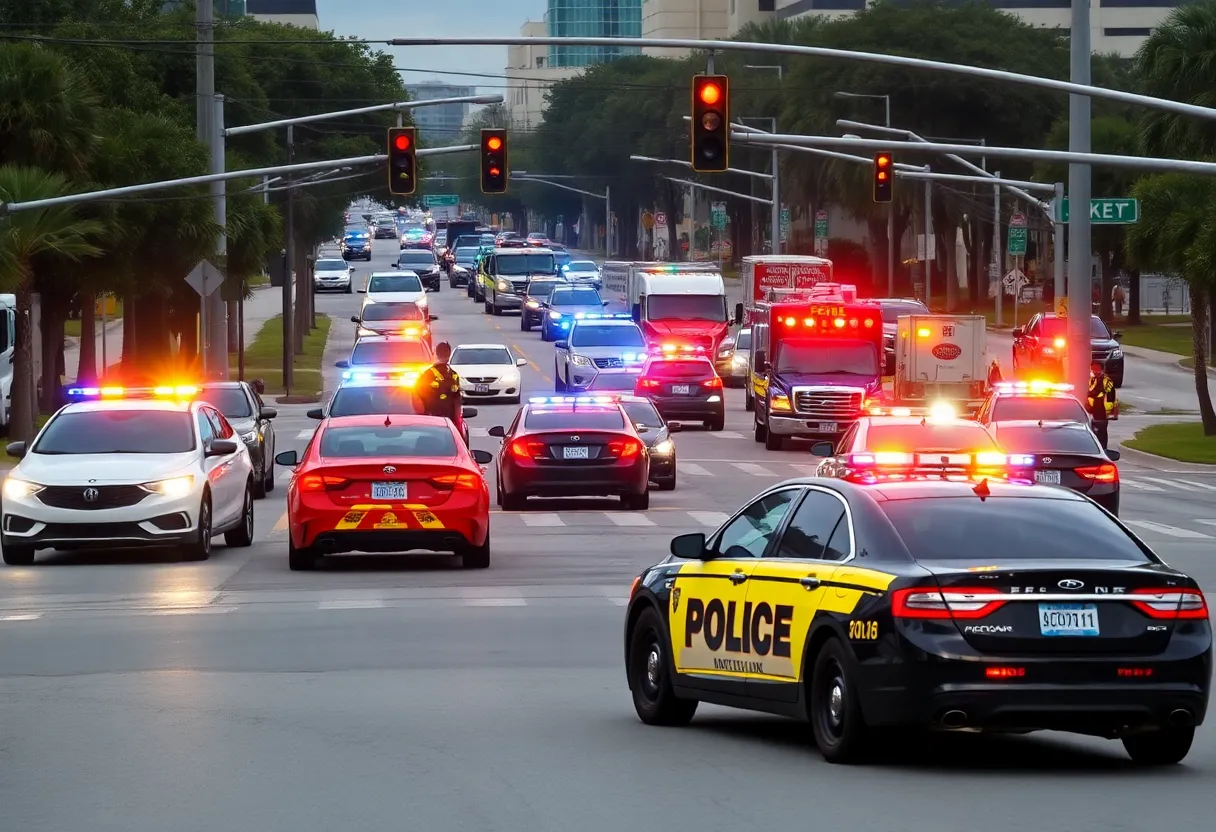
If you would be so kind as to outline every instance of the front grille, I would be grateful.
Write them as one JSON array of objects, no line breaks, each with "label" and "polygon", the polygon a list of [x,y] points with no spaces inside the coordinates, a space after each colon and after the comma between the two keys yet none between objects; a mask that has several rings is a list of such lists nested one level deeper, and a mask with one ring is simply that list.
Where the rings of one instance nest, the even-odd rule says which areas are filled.
[{"label": "front grille", "polygon": [[51,523],[46,525],[39,537],[44,540],[72,540],[125,538],[130,540],[150,537],[137,523],[83,523],[77,524]]},{"label": "front grille", "polygon": [[[137,485],[111,485],[109,486],[49,486],[37,494],[40,501],[46,505],[57,508],[80,510],[100,510],[122,508],[136,505],[149,494]],[[90,500],[86,497],[86,492],[96,492],[94,499]]]},{"label": "front grille", "polygon": [[624,368],[624,361],[620,358],[611,357],[609,358],[597,358],[593,359],[595,366],[600,369],[615,368]]},{"label": "front grille", "polygon": [[798,415],[814,419],[843,420],[856,417],[860,411],[862,402],[862,393],[847,391],[829,391],[809,389],[795,389],[794,394],[794,406]]},{"label": "front grille", "polygon": [[511,281],[512,287],[515,293],[522,294],[524,293],[527,287],[528,281]]},{"label": "front grille", "polygon": [[476,377],[464,376],[463,378],[466,382],[478,384],[488,384],[497,381],[497,379],[493,377]]},{"label": "front grille", "polygon": [[1104,362],[1110,358],[1110,350],[1093,350],[1091,354],[1091,360]]}]

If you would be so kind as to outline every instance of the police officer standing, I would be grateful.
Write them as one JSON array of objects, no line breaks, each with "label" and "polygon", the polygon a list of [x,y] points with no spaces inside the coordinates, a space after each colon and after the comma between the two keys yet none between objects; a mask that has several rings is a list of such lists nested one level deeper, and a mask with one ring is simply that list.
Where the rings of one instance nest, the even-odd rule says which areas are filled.
[{"label": "police officer standing", "polygon": [[426,370],[421,373],[415,386],[415,392],[422,405],[421,410],[427,415],[449,418],[457,427],[466,440],[462,416],[462,395],[459,376],[449,365],[452,350],[449,342],[441,342],[435,346],[436,361]]},{"label": "police officer standing", "polygon": [[1108,446],[1108,422],[1117,417],[1116,406],[1116,389],[1114,383],[1104,371],[1103,365],[1096,361],[1091,364],[1091,376],[1088,388],[1088,408],[1092,421],[1092,428],[1104,451]]}]

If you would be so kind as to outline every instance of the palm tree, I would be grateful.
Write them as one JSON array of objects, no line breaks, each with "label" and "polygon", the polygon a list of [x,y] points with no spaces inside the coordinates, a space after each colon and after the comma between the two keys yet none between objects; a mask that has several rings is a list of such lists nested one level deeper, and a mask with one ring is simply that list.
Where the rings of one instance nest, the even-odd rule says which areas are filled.
[{"label": "palm tree", "polygon": [[[34,257],[43,254],[72,259],[94,256],[100,252],[89,239],[103,232],[103,227],[96,222],[79,219],[71,206],[62,205],[44,208],[11,212],[0,221],[0,285],[17,290],[17,320],[10,436],[17,441],[32,439],[34,425],[30,311],[32,273],[31,264]],[[8,165],[0,167],[0,203],[19,203],[59,197],[68,192],[68,181],[61,175],[35,168]]]}]

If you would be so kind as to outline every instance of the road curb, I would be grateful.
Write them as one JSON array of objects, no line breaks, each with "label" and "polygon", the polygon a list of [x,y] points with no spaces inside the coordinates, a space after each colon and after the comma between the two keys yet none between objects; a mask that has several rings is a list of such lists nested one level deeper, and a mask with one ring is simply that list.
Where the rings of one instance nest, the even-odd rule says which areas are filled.
[{"label": "road curb", "polygon": [[[1216,464],[1187,462],[1146,452],[1125,446],[1120,440],[1117,444],[1121,454],[1121,461],[1136,461],[1158,470],[1178,470],[1176,466],[1185,466],[1184,470],[1193,471],[1197,473],[1209,473],[1216,470]],[[1159,467],[1163,465],[1168,467]]]}]

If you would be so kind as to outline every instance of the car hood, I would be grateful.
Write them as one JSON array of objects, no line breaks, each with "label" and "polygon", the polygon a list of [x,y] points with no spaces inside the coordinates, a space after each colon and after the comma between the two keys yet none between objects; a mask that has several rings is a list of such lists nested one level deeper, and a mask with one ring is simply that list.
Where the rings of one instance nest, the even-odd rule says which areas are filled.
[{"label": "car hood", "polygon": [[509,376],[513,374],[518,375],[518,368],[511,364],[459,365],[454,364],[450,366],[462,377],[489,377],[500,378]]},{"label": "car hood", "polygon": [[314,276],[318,278],[345,278],[350,276],[350,272],[345,270],[319,270],[314,272]]},{"label": "car hood", "polygon": [[802,373],[781,373],[780,377],[782,382],[790,388],[799,387],[847,387],[863,389],[869,394],[881,389],[881,378],[869,379],[861,376],[832,374]]},{"label": "car hood", "polygon": [[178,454],[80,454],[48,455],[33,453],[22,459],[13,473],[17,477],[46,485],[122,484],[143,483],[187,473],[197,458],[197,451]]}]

